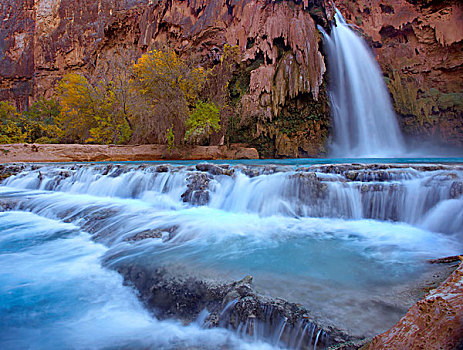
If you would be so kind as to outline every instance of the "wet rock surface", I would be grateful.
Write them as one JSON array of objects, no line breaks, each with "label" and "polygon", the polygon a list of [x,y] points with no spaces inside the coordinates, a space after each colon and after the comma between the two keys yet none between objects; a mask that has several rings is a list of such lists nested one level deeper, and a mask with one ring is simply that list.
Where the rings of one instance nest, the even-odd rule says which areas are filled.
[{"label": "wet rock surface", "polygon": [[234,171],[229,169],[229,165],[216,165],[208,163],[201,163],[196,165],[196,170],[209,173],[212,175],[232,175]]},{"label": "wet rock surface", "polygon": [[208,186],[211,179],[210,175],[202,173],[192,173],[186,178],[187,184],[187,189],[181,196],[184,202],[187,202],[193,205],[206,205],[209,201],[210,197],[209,190]]},{"label": "wet rock surface", "polygon": [[450,350],[463,348],[463,263],[460,263],[459,267],[451,274],[449,278],[436,289],[432,290],[425,298],[416,303],[396,325],[386,332],[375,337],[372,342],[363,347],[364,350],[385,349],[439,349]]},{"label": "wet rock surface", "polygon": [[314,346],[325,348],[334,344],[346,343],[353,340],[358,341],[349,337],[346,333],[329,326],[324,326],[311,318],[310,311],[300,305],[288,302],[284,300],[261,295],[253,288],[251,276],[247,276],[240,281],[232,282],[222,282],[198,277],[194,275],[185,275],[180,267],[176,266],[165,268],[151,268],[137,264],[127,264],[123,266],[117,266],[116,270],[124,276],[125,282],[135,287],[140,293],[140,297],[151,310],[160,318],[180,318],[183,322],[188,323],[197,320],[202,311],[207,310],[207,315],[202,321],[202,327],[222,327],[229,328],[247,335],[270,341],[272,337],[279,336],[279,340],[290,348]]}]

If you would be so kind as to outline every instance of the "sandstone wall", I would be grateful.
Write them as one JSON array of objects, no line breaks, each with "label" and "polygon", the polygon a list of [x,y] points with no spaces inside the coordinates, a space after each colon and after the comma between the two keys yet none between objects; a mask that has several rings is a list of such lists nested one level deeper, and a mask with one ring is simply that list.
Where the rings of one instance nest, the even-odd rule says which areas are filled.
[{"label": "sandstone wall", "polygon": [[[282,156],[315,155],[322,151],[328,127],[327,101],[323,83],[325,68],[324,60],[319,48],[320,37],[315,21],[327,25],[321,1],[223,0],[34,0],[4,0],[1,5],[0,34],[5,44],[0,46],[1,64],[0,99],[15,99],[22,109],[37,96],[51,97],[55,83],[67,72],[81,72],[90,77],[102,75],[108,68],[108,62],[118,56],[138,56],[154,45],[167,44],[184,56],[205,64],[211,64],[220,58],[224,44],[238,45],[242,51],[243,62],[235,80],[236,112],[239,116],[239,127],[246,127],[249,132],[243,133],[238,130],[235,136],[237,142],[251,142],[264,139],[270,146],[267,150],[270,156]],[[282,115],[294,112],[305,117],[289,130]],[[314,105],[317,113],[304,107],[307,102]]]}]

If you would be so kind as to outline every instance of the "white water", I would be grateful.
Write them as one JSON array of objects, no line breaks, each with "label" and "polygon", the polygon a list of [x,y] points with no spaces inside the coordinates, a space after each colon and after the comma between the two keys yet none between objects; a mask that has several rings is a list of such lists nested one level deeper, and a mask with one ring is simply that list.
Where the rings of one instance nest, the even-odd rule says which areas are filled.
[{"label": "white water", "polygon": [[[253,167],[253,176],[246,175],[246,168],[239,166],[232,168],[233,176],[210,175],[208,207],[231,213],[244,214],[256,214],[260,216],[317,217],[351,219],[370,219],[399,221],[422,227],[429,227],[427,216],[432,214],[433,232],[459,233],[460,215],[456,216],[457,223],[450,228],[448,218],[443,210],[438,209],[437,204],[452,208],[456,212],[461,205],[460,193],[463,179],[462,166],[430,167],[429,171],[419,171],[414,168],[401,165],[389,167],[363,168],[357,166],[335,169],[330,166],[315,166],[295,170],[290,165],[277,168]],[[202,173],[191,167],[172,167],[166,172],[157,172],[156,167],[118,166],[52,166],[23,172],[6,180],[3,185],[17,188],[90,195],[100,198],[109,197],[119,200],[137,199],[158,209],[177,211],[190,206],[183,202],[181,196],[187,189],[187,178],[192,174]]]},{"label": "white water", "polygon": [[271,349],[267,344],[244,342],[225,329],[206,330],[195,325],[185,326],[173,321],[158,321],[144,309],[131,289],[122,285],[122,277],[116,273],[102,268],[100,259],[107,250],[104,246],[92,242],[89,235],[80,231],[75,225],[48,219],[29,213],[14,211],[0,214],[0,349],[178,349],[199,346],[204,349],[215,349],[223,347],[238,349]]},{"label": "white water", "polygon": [[[154,268],[164,267],[175,273],[187,272],[210,278],[237,280],[248,274],[253,275],[256,288],[266,293],[304,304],[318,317],[344,327],[355,334],[374,334],[387,328],[400,318],[409,305],[396,300],[406,285],[416,280],[427,268],[426,259],[462,253],[463,202],[459,189],[463,180],[463,171],[459,166],[432,167],[426,171],[400,166],[391,169],[351,167],[343,168],[315,166],[297,171],[292,167],[254,167],[251,178],[244,167],[234,167],[231,175],[209,175],[210,200],[202,207],[183,202],[181,195],[187,189],[188,177],[198,172],[192,167],[172,167],[166,172],[157,172],[156,167],[55,165],[26,170],[6,180],[0,188],[0,203],[17,211],[1,214],[0,267],[2,308],[1,343],[15,349],[39,341],[45,332],[52,334],[54,343],[45,343],[44,347],[65,347],[72,342],[78,348],[124,347],[173,348],[189,345],[204,347],[198,339],[204,337],[215,346],[225,345],[239,348],[246,346],[226,331],[206,331],[194,326],[184,327],[174,322],[160,322],[148,315],[138,303],[132,291],[122,285],[121,276],[100,267],[100,258],[112,269],[128,262]],[[129,240],[138,233],[157,229],[163,232],[163,239]],[[40,319],[17,330],[18,326],[33,314]],[[92,242],[91,237],[109,248]],[[238,334],[248,327],[245,323]],[[153,337],[141,337],[149,332]]]},{"label": "white water", "polygon": [[335,156],[344,157],[391,157],[403,155],[405,151],[404,144],[386,86],[379,67],[369,48],[362,38],[357,35],[351,30],[340,12],[336,9],[335,22],[331,29],[332,34],[328,35],[320,28],[324,36],[326,52],[327,52],[330,78],[329,90],[334,126],[334,141],[332,147],[332,152]]}]

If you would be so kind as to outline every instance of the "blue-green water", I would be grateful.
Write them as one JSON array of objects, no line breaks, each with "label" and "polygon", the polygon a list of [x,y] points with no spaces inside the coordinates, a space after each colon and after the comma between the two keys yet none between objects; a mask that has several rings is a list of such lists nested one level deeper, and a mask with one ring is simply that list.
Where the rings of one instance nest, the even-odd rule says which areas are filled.
[{"label": "blue-green water", "polygon": [[[434,157],[428,158],[425,157],[421,158],[302,158],[280,159],[263,159],[215,160],[167,160],[145,161],[130,161],[90,162],[93,164],[161,164],[184,165],[193,165],[201,163],[240,165],[278,165],[307,166],[321,164],[463,164],[463,157]],[[78,164],[85,164],[85,162],[77,163]],[[67,164],[65,163],[54,163],[57,164]],[[72,164],[77,164],[73,162]]]},{"label": "blue-green water", "polygon": [[[317,317],[358,335],[373,335],[386,329],[399,319],[410,305],[399,298],[430,269],[426,259],[461,253],[463,246],[463,200],[461,196],[463,172],[459,166],[420,168],[392,167],[386,173],[356,168],[357,179],[337,171],[324,172],[319,169],[295,172],[295,168],[319,164],[348,163],[346,159],[292,159],[284,160],[212,161],[219,164],[288,166],[275,173],[262,168],[251,177],[238,165],[230,175],[212,174],[182,167],[158,173],[156,165],[167,162],[125,162],[123,167],[105,166],[109,163],[75,165],[64,163],[24,168],[23,172],[4,181],[0,189],[0,202],[8,212],[0,213],[0,347],[8,349],[37,348],[117,349],[122,348],[176,349],[185,347],[204,348],[203,338],[214,348],[253,348],[266,345],[241,341],[225,330],[209,331],[193,326],[185,327],[176,322],[160,322],[150,315],[137,300],[134,291],[122,285],[122,278],[111,270],[125,264],[138,264],[155,269],[161,267],[173,274],[194,274],[198,277],[230,281],[252,274],[255,287],[259,292],[303,304]],[[195,190],[208,189],[208,200],[201,203],[184,202],[182,197],[195,174],[208,180]],[[463,158],[415,159],[382,159],[381,163],[408,164],[459,164]],[[134,235],[151,231],[161,232],[162,238],[133,240]],[[376,159],[356,159],[355,163],[379,163]],[[191,165],[201,161],[176,161],[172,165]]]}]

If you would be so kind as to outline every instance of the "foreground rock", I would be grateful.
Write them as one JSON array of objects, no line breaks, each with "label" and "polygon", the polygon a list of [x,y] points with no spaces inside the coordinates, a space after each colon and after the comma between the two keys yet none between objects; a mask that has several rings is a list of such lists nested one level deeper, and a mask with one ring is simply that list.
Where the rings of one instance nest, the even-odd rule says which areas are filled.
[{"label": "foreground rock", "polygon": [[461,262],[458,268],[441,286],[434,290],[422,300],[416,303],[400,321],[396,325],[386,332],[375,337],[371,343],[361,349],[368,350],[372,350],[387,349],[391,350],[412,349],[440,349],[444,350],[463,349],[463,262]]},{"label": "foreground rock", "polygon": [[180,151],[169,151],[165,145],[125,145],[121,146],[111,145],[91,145],[69,144],[9,144],[0,146],[0,163],[23,162],[74,162],[97,161],[141,161],[175,159],[203,160],[226,159],[258,159],[259,155],[256,149],[233,145],[229,147],[225,146],[199,146],[193,147]]},{"label": "foreground rock", "polygon": [[141,263],[129,263],[125,262],[121,265],[112,267],[122,274],[126,283],[135,287],[140,292],[139,297],[149,309],[153,310],[158,318],[177,318],[186,323],[196,322],[205,328],[220,327],[232,329],[242,335],[246,335],[278,345],[282,343],[291,348],[313,348],[317,347],[323,349],[333,345],[342,345],[344,349],[353,349],[359,347],[352,344],[364,344],[364,340],[350,337],[344,332],[315,320],[311,317],[310,311],[298,304],[290,303],[282,299],[261,295],[253,288],[251,276],[247,276],[240,281],[232,282],[217,281],[191,274],[187,274],[181,266],[161,267],[147,266],[147,262]]}]

